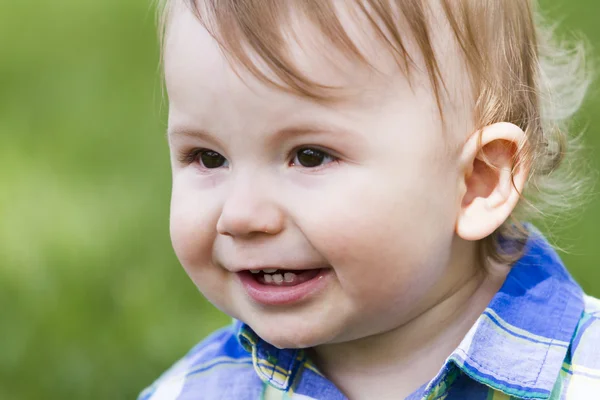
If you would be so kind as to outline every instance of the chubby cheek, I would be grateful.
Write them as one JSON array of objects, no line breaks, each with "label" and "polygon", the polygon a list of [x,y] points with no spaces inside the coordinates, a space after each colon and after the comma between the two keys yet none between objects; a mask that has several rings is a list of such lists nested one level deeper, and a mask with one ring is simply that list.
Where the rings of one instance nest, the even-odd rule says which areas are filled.
[{"label": "chubby cheek", "polygon": [[212,302],[216,303],[217,307],[222,308],[225,296],[223,295],[226,282],[227,272],[212,263],[212,253],[213,243],[216,236],[214,214],[211,210],[214,206],[202,200],[202,196],[174,179],[171,202],[170,225],[171,240],[175,253],[186,272],[201,292]]},{"label": "chubby cheek", "polygon": [[410,229],[410,223],[396,219],[397,225],[390,224],[391,217],[384,219],[371,218],[367,221],[347,219],[338,221],[332,220],[330,227],[331,231],[322,233],[332,239],[324,238],[322,243],[328,243],[327,248],[323,250],[334,267],[341,286],[356,307],[368,309],[386,307],[413,300],[426,291],[429,286],[427,277],[432,278],[436,255],[440,255],[433,237],[424,237],[422,230]]},{"label": "chubby cheek", "polygon": [[316,202],[309,207],[305,205],[307,225],[301,227],[311,242],[333,267],[343,293],[345,305],[351,312],[362,311],[361,315],[367,314],[380,315],[402,312],[410,313],[442,274],[449,255],[450,244],[453,236],[453,221],[451,208],[437,206],[433,188],[416,181],[397,179],[398,185],[391,185],[392,177],[384,176],[380,179],[372,177],[364,185],[354,184],[343,190],[323,196],[327,201]]}]

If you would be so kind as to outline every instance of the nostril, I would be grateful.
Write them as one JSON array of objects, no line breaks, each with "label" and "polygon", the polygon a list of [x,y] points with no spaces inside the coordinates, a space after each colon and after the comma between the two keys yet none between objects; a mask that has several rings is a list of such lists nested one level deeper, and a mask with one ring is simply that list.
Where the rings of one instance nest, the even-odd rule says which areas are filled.
[{"label": "nostril", "polygon": [[224,203],[216,225],[217,231],[220,235],[235,237],[245,237],[265,235],[274,235],[280,232],[284,226],[284,217],[283,212],[277,204],[262,198],[243,196],[235,196]]},{"label": "nostril", "polygon": [[217,220],[216,229],[218,234],[228,236],[232,236],[228,231],[225,226],[225,225],[222,220],[222,218],[219,218],[218,222]]}]

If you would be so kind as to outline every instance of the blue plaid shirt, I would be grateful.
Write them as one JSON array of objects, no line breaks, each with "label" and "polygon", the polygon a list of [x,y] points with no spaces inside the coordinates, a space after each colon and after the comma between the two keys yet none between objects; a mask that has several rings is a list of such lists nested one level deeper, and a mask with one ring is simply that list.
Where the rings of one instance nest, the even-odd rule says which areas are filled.
[{"label": "blue plaid shirt", "polygon": [[[536,234],[528,242],[525,255],[513,266],[503,286],[434,378],[411,395],[409,399],[483,400],[488,399],[556,399],[581,400],[600,399],[600,301],[585,295],[565,269],[558,256],[541,236]],[[345,395],[312,364],[302,349],[278,349],[258,337],[247,325],[236,321],[233,325],[218,331],[195,347],[182,359],[140,395],[139,400],[230,399],[238,400],[273,399],[325,399],[329,400],[346,399]]]}]

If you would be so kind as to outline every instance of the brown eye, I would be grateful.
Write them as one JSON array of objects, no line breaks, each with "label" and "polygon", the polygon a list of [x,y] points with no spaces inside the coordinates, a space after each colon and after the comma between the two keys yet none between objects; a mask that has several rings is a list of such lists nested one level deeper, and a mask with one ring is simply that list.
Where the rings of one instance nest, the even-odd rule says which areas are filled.
[{"label": "brown eye", "polygon": [[313,168],[318,167],[329,162],[333,161],[333,157],[325,152],[312,148],[304,148],[297,151],[296,155],[293,161],[293,164],[302,166],[306,168]]},{"label": "brown eye", "polygon": [[202,150],[199,155],[199,160],[202,166],[206,168],[211,169],[218,168],[223,166],[228,162],[220,153],[210,150]]}]

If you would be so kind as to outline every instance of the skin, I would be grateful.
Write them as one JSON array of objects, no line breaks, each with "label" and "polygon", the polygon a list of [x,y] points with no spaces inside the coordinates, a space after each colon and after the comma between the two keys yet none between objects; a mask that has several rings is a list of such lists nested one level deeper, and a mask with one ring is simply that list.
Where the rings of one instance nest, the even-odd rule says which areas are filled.
[{"label": "skin", "polygon": [[[242,70],[235,71],[223,57],[215,41],[187,10],[174,10],[165,49],[165,73],[170,104],[168,131],[173,173],[171,216],[171,237],[177,257],[199,290],[222,311],[249,324],[264,339],[281,348],[308,348],[317,365],[349,398],[402,398],[433,377],[502,284],[508,268],[496,264],[485,268],[477,263],[477,241],[490,234],[512,213],[527,172],[518,170],[512,187],[508,170],[516,144],[523,140],[523,132],[513,124],[499,123],[472,133],[470,106],[457,107],[468,79],[460,63],[442,58],[443,71],[453,78],[447,99],[446,126],[441,123],[435,101],[425,77],[417,75],[413,87],[385,56],[378,59],[380,74],[356,65],[343,70],[322,57],[315,57],[319,49],[291,47],[297,62],[308,75],[323,83],[341,85],[353,94],[343,101],[327,106],[269,87]],[[255,303],[246,294],[235,272],[243,269],[274,265],[292,268],[329,268],[328,284],[320,293],[294,305],[266,306]],[[310,169],[301,165],[297,155],[298,148],[312,147],[328,153],[321,165]],[[199,149],[210,149],[228,160],[220,168],[206,168],[199,157],[189,156]],[[378,45],[363,38],[369,49]],[[484,152],[493,167],[482,162]],[[350,21],[346,28],[359,32]]]}]

